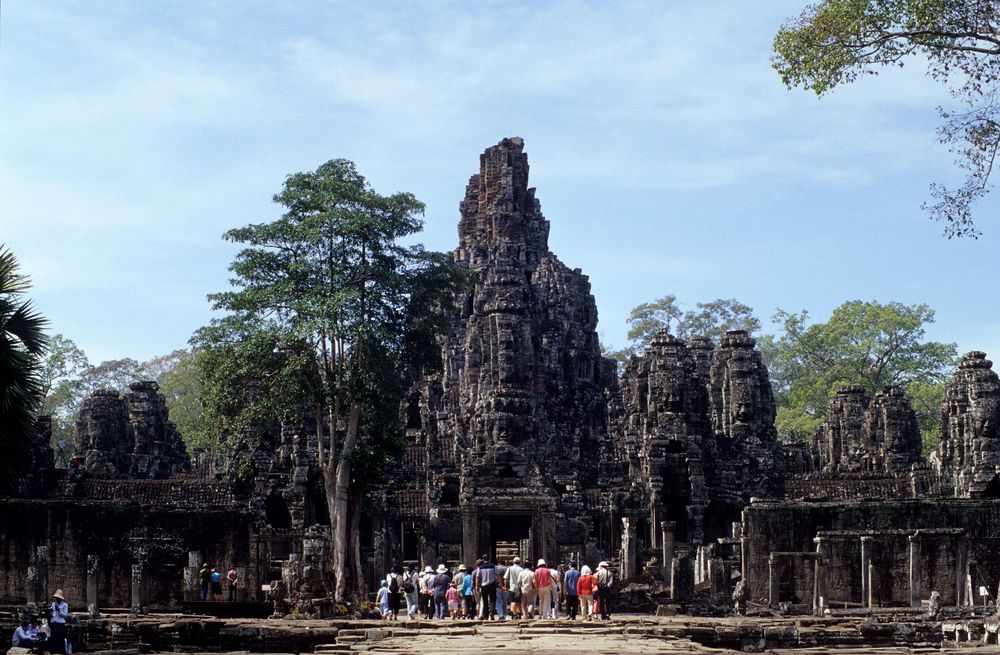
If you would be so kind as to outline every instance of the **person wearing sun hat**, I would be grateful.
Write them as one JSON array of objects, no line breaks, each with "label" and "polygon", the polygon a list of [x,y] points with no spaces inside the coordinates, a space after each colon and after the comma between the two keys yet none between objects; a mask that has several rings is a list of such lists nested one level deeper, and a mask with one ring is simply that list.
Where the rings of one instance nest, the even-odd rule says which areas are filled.
[{"label": "person wearing sun hat", "polygon": [[437,574],[433,579],[432,584],[435,607],[435,615],[437,619],[442,619],[447,618],[447,592],[451,584],[451,577],[448,573],[447,567],[442,562],[437,569]]},{"label": "person wearing sun hat", "polygon": [[53,600],[49,608],[50,615],[49,624],[51,633],[49,641],[49,653],[64,655],[66,651],[66,621],[69,614],[69,608],[61,589],[57,589],[53,594]]},{"label": "person wearing sun hat", "polygon": [[434,575],[432,566],[427,565],[419,579],[419,602],[422,613],[425,619],[429,619],[433,617],[434,613],[433,602],[433,591],[431,588],[431,583]]},{"label": "person wearing sun hat", "polygon": [[540,619],[549,618],[551,613],[552,587],[552,578],[551,571],[546,564],[545,559],[539,559],[534,574],[534,579],[537,596],[537,606]]},{"label": "person wearing sun hat", "polygon": [[597,587],[596,594],[602,620],[610,620],[610,600],[611,588],[614,582],[614,578],[611,572],[607,561],[601,561],[598,566],[598,570],[596,574],[596,579]]}]

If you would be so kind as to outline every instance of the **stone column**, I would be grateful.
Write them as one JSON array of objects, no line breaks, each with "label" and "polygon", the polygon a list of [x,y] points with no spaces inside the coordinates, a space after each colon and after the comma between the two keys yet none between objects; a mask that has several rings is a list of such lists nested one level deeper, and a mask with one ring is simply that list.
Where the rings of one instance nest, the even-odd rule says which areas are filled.
[{"label": "stone column", "polygon": [[870,575],[870,569],[873,540],[872,536],[863,536],[860,538],[861,544],[861,581],[862,585],[861,594],[861,603],[862,607],[870,607],[870,586],[871,582]]},{"label": "stone column", "polygon": [[688,523],[688,543],[694,544],[698,544],[702,543],[704,539],[703,534],[703,528],[705,505],[687,505]]},{"label": "stone column", "polygon": [[661,513],[660,509],[661,505],[658,501],[654,500],[651,509],[649,527],[649,548],[660,548],[662,541],[662,530],[660,529],[661,517]]},{"label": "stone column", "polygon": [[27,601],[29,605],[38,605],[42,597],[39,592],[40,587],[39,580],[39,570],[37,564],[27,566],[26,581],[27,579]]},{"label": "stone column", "polygon": [[713,601],[719,603],[727,603],[729,594],[729,579],[727,575],[729,569],[725,566],[724,561],[720,558],[716,557],[708,560],[708,574],[709,586],[712,593]]},{"label": "stone column", "polygon": [[686,556],[674,558],[672,564],[671,587],[671,598],[676,602],[686,602],[694,595],[694,558],[689,554]]},{"label": "stone column", "polygon": [[817,557],[815,561],[814,583],[813,606],[813,614],[822,617],[827,606],[827,574],[826,567],[827,563],[826,552],[826,545],[822,537],[817,537],[813,540],[816,545],[816,549]]},{"label": "stone column", "polygon": [[184,600],[189,601],[200,600],[199,591],[198,572],[201,566],[202,560],[202,556],[200,551],[188,551],[188,563],[183,572],[184,577],[183,584]]},{"label": "stone column", "polygon": [[[747,525],[747,512],[745,508],[741,514],[739,533],[740,544],[739,549],[741,578],[748,590],[750,583],[748,558],[749,548],[748,540],[743,527]],[[733,524],[734,536],[736,538],[736,523]]]},{"label": "stone column", "polygon": [[87,555],[86,560],[86,592],[87,608],[90,618],[95,619],[100,617],[98,594],[99,574],[99,558],[95,555]]},{"label": "stone column", "polygon": [[674,559],[676,522],[672,521],[662,521],[660,524],[661,535],[662,553],[663,575],[667,586],[671,585],[672,560]]},{"label": "stone column", "polygon": [[637,545],[636,530],[635,524],[628,516],[621,519],[623,526],[621,552],[621,576],[623,580],[634,576],[636,572]]},{"label": "stone column", "polygon": [[868,595],[867,606],[870,608],[874,608],[876,604],[875,584],[875,566],[873,561],[869,561],[868,574]]},{"label": "stone column", "polygon": [[911,607],[920,607],[920,593],[921,571],[919,533],[908,536],[909,548],[909,603]]},{"label": "stone column", "polygon": [[248,586],[247,583],[247,574],[248,572],[246,567],[236,567],[237,577],[236,600],[242,602],[250,600],[250,598],[247,593]]},{"label": "stone column", "polygon": [[964,604],[966,600],[963,593],[966,586],[967,568],[967,559],[968,543],[964,534],[956,537],[955,558],[955,575],[956,579],[955,600],[956,606],[960,606]]},{"label": "stone column", "polygon": [[[480,530],[479,521],[479,513],[474,509],[463,509],[462,513],[463,529],[463,541],[462,558],[465,563],[473,563],[480,556],[479,535]],[[435,566],[434,562],[426,565]]]},{"label": "stone column", "polygon": [[558,560],[558,545],[555,527],[556,525],[556,517],[550,512],[537,512],[538,522],[538,539],[540,543],[540,547],[541,557],[545,559],[550,565]]},{"label": "stone column", "polygon": [[50,552],[48,545],[36,546],[36,602],[42,604],[47,604],[51,594],[54,590],[50,590],[48,577]]},{"label": "stone column", "polygon": [[143,588],[144,566],[141,559],[135,561],[131,566],[131,613],[140,615],[143,611]]},{"label": "stone column", "polygon": [[768,558],[769,581],[769,606],[773,608],[777,608],[779,604],[779,574],[778,559],[772,554]]}]

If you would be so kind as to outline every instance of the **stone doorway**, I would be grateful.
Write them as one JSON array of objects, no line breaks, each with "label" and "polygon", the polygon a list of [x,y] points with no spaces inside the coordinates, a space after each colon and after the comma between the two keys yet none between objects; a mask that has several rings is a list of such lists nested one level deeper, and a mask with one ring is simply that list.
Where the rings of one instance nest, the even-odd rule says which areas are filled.
[{"label": "stone doorway", "polygon": [[984,498],[1000,498],[1000,475],[997,475],[987,484],[984,490],[983,495]]},{"label": "stone doorway", "polygon": [[532,555],[531,551],[532,535],[532,517],[528,514],[504,514],[489,516],[490,548],[490,554],[494,562],[502,562],[508,565],[516,555],[521,557],[522,561],[529,561]]}]

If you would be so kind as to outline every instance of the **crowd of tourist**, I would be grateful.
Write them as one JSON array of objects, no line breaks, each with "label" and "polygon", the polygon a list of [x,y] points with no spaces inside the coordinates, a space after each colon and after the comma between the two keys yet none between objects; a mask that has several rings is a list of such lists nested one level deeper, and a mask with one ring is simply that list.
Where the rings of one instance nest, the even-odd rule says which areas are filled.
[{"label": "crowd of tourist", "polygon": [[28,649],[35,653],[50,653],[54,655],[62,655],[72,652],[72,647],[67,638],[66,627],[66,621],[69,616],[69,608],[61,589],[55,591],[50,604],[46,611],[46,615],[39,624],[28,615],[23,614],[18,625],[15,629],[11,641],[12,646]]},{"label": "crowd of tourist", "polygon": [[576,562],[560,563],[552,568],[541,558],[534,567],[515,556],[509,564],[492,562],[485,554],[470,568],[463,564],[450,568],[442,563],[437,568],[426,566],[421,573],[413,563],[405,567],[397,564],[382,580],[376,595],[376,603],[383,618],[387,620],[397,620],[404,610],[407,618],[500,620],[509,619],[557,619],[564,616],[572,620],[580,617],[585,620],[610,620],[610,592],[614,579],[607,562],[601,561],[595,573],[587,564],[578,569]]}]

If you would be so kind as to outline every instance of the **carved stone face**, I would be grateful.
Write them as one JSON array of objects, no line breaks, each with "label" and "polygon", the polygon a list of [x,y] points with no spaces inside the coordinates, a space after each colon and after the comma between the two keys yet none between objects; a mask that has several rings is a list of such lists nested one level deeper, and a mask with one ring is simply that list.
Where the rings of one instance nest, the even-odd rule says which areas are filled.
[{"label": "carved stone face", "polygon": [[756,380],[751,371],[741,363],[732,370],[730,392],[731,390],[732,415],[735,422],[740,423],[753,423],[756,413],[755,401],[756,395]]},{"label": "carved stone face", "polygon": [[993,438],[997,437],[998,417],[1000,413],[1000,389],[994,384],[985,381],[970,387],[970,411],[972,418],[972,424],[975,435],[979,437]]}]

